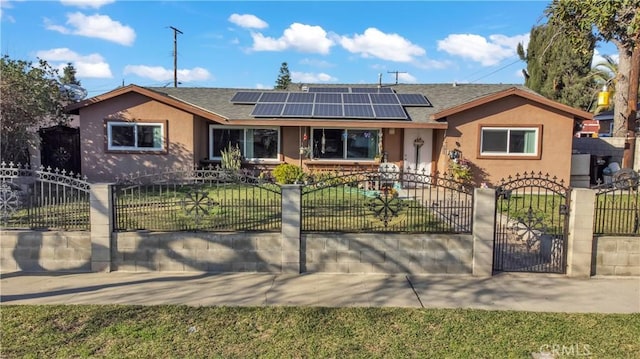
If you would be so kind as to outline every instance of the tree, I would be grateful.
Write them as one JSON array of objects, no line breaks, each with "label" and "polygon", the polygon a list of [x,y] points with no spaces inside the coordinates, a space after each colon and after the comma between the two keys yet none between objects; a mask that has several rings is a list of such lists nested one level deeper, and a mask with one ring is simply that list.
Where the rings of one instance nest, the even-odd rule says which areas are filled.
[{"label": "tree", "polygon": [[63,74],[60,78],[60,82],[63,84],[67,84],[76,85],[80,86],[81,85],[80,81],[76,79],[76,70],[72,63],[67,63],[67,64],[63,69]]},{"label": "tree", "polygon": [[[616,61],[609,55],[603,55],[604,60],[596,64],[592,68],[591,75],[595,82],[597,89],[603,89],[605,86],[610,93],[615,91],[616,80],[615,78],[618,71],[618,66]],[[597,114],[602,111],[611,110],[614,105],[610,102],[607,106],[596,106],[593,113]]]},{"label": "tree", "polygon": [[284,90],[286,90],[291,83],[291,79],[289,70],[287,62],[283,62],[280,68],[280,70],[279,75],[276,81],[275,89]]},{"label": "tree", "polygon": [[43,60],[39,60],[35,65],[31,62],[20,60],[14,60],[5,55],[0,60],[0,90],[2,94],[0,98],[0,108],[2,108],[0,115],[0,157],[2,161],[26,164],[30,163],[29,148],[37,147],[39,138],[37,132],[39,128],[66,122],[68,118],[63,112],[63,104],[57,72]]},{"label": "tree", "polygon": [[575,48],[569,43],[569,39],[556,27],[546,24],[532,28],[526,54],[522,45],[518,43],[517,52],[521,59],[527,63],[527,68],[524,72],[525,76],[525,86],[539,93],[545,97],[576,108],[589,109],[594,80],[588,76],[591,70],[591,61],[595,44],[595,37],[588,31],[583,32],[582,48]]},{"label": "tree", "polygon": [[574,45],[580,46],[581,38],[576,35],[586,30],[593,30],[597,39],[613,43],[616,47],[619,55],[618,70],[616,76],[615,91],[613,100],[614,106],[614,136],[626,138],[622,165],[626,168],[632,167],[635,142],[636,115],[638,98],[638,87],[640,79],[640,0],[555,0],[544,10],[551,23],[559,27],[568,34]]}]

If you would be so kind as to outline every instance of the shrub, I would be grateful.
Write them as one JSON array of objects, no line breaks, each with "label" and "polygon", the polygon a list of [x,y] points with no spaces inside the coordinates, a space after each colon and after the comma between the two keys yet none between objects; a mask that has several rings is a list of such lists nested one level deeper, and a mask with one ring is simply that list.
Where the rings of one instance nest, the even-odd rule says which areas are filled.
[{"label": "shrub", "polygon": [[282,163],[275,167],[273,171],[273,176],[277,183],[284,184],[293,184],[304,179],[304,173],[301,167],[293,164],[286,163]]},{"label": "shrub", "polygon": [[233,146],[229,142],[228,148],[221,150],[221,164],[222,168],[231,171],[238,171],[241,167],[241,163],[242,155],[238,145]]}]

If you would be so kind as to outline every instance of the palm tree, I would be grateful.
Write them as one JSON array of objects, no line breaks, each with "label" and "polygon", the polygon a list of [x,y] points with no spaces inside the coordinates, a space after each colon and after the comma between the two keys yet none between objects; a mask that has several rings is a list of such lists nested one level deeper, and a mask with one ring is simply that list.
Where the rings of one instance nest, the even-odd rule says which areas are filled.
[{"label": "palm tree", "polygon": [[[596,84],[596,91],[600,91],[601,88],[607,87],[611,98],[612,98],[615,91],[616,83],[616,75],[618,72],[618,63],[609,55],[603,55],[604,60],[598,63],[592,68],[591,75],[594,79]],[[604,106],[597,105],[594,111],[595,115],[603,111],[614,109],[613,108],[613,101],[610,101],[608,105]]]}]

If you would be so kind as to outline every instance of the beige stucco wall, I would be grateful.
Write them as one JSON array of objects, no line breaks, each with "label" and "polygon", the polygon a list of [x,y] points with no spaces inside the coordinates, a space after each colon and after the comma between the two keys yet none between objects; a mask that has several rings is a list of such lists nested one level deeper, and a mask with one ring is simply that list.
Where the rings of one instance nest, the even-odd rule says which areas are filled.
[{"label": "beige stucco wall", "polygon": [[[573,119],[566,114],[552,108],[541,105],[517,96],[511,96],[447,117],[449,125],[442,145],[438,147],[434,153],[439,155],[438,171],[446,171],[448,162],[447,153],[454,149],[460,150],[465,158],[470,161],[475,174],[474,180],[476,184],[485,183],[489,185],[495,185],[499,183],[500,179],[520,173],[533,171],[537,173],[549,174],[563,180],[568,186],[570,178],[571,157],[572,147]],[[516,125],[527,126],[532,126],[542,125],[542,134],[541,155],[539,159],[520,159],[515,157],[479,158],[479,133],[481,125],[495,125],[509,127]]]},{"label": "beige stucco wall", "polygon": [[[113,181],[116,176],[137,171],[161,171],[168,167],[176,168],[176,164],[187,166],[192,166],[199,160],[194,155],[194,138],[202,138],[195,135],[194,119],[192,115],[180,110],[149,99],[141,95],[130,93],[121,96],[118,101],[104,101],[80,110],[82,125],[80,130],[82,159],[82,173],[92,182]],[[166,153],[156,154],[137,152],[106,152],[106,119],[133,121],[167,121],[167,139],[168,147]]]}]

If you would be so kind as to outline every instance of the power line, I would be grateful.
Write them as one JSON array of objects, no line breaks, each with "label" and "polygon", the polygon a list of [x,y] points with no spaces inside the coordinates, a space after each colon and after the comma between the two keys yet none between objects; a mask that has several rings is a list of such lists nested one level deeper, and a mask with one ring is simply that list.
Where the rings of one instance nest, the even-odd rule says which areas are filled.
[{"label": "power line", "polygon": [[499,68],[487,74],[473,80],[468,83],[474,83],[480,80],[496,73],[508,67],[521,61],[519,58],[518,59]]}]

